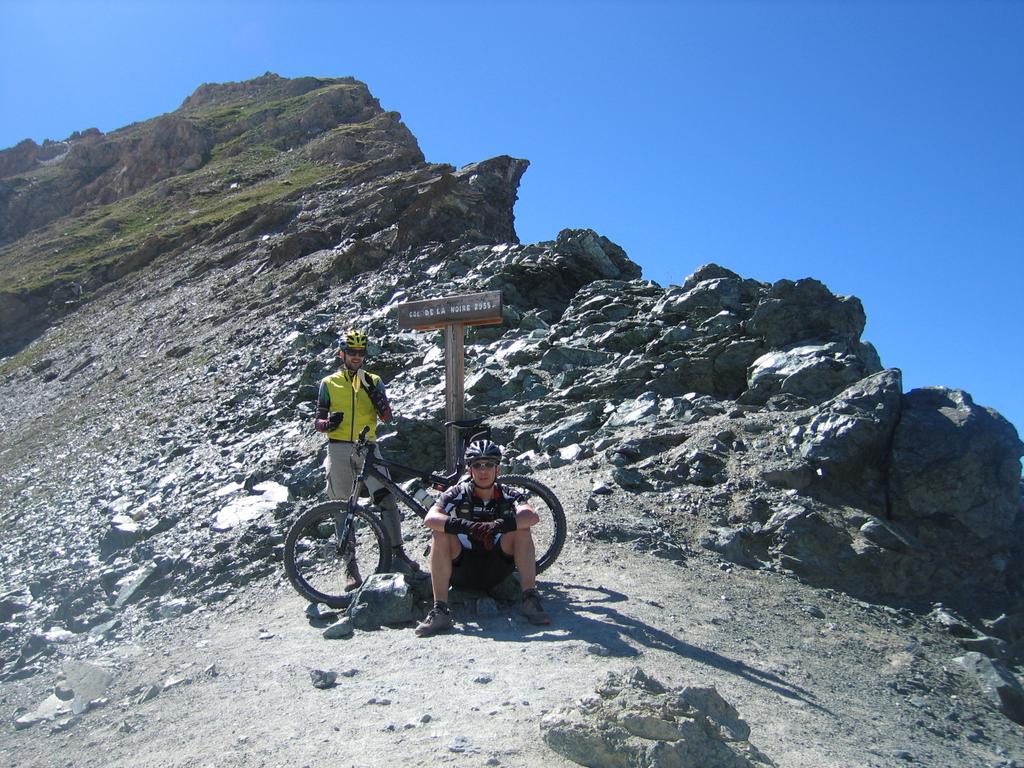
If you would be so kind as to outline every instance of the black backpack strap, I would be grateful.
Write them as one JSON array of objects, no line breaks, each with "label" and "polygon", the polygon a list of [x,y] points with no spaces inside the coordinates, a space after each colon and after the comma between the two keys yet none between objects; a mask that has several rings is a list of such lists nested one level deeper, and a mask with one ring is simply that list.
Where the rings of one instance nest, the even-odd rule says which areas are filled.
[{"label": "black backpack strap", "polygon": [[453,511],[455,516],[467,519],[471,517],[472,507],[472,493],[465,488],[461,482],[458,486],[461,494],[461,498],[457,503]]},{"label": "black backpack strap", "polygon": [[368,378],[370,385],[366,389],[368,395],[378,415],[383,422],[388,423],[392,420],[393,416],[389,401],[385,392],[382,379],[374,374],[368,374]]}]

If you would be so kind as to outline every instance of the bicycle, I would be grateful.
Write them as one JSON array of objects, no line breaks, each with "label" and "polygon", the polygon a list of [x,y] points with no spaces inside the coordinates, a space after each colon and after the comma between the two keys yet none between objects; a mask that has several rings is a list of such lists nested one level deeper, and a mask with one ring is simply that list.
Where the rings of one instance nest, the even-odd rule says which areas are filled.
[{"label": "bicycle", "polygon": [[[285,571],[293,587],[309,601],[345,608],[353,595],[344,591],[344,567],[354,557],[364,574],[390,571],[392,543],[379,518],[370,505],[359,502],[368,476],[374,477],[402,504],[422,519],[434,502],[425,488],[443,491],[464,479],[465,466],[461,450],[455,471],[447,476],[416,469],[373,454],[374,444],[366,441],[367,428],[360,434],[355,453],[362,461],[349,499],[320,503],[306,511],[293,523],[287,534],[284,550]],[[541,519],[531,530],[537,553],[537,574],[552,566],[560,553],[566,539],[566,520],[561,504],[553,492],[540,481],[520,475],[501,475],[498,482],[522,494]],[[456,429],[463,437],[462,446],[474,440],[490,439],[491,431],[482,418],[445,423],[445,429]],[[391,470],[419,481],[421,492],[410,494],[390,477]],[[429,542],[430,532],[423,526],[418,536]],[[426,508],[421,501],[431,501]]]}]

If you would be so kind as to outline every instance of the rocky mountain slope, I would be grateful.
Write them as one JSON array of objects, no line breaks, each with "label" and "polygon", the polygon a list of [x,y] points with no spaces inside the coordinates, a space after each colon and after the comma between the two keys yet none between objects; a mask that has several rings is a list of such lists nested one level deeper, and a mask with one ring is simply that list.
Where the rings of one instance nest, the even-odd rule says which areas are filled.
[{"label": "rocky mountain slope", "polygon": [[[142,657],[170,637],[185,646],[235,644],[257,655],[274,642],[242,631],[253,611],[289,639],[274,652],[305,659],[323,639],[306,623],[299,598],[281,585],[280,549],[289,522],[321,492],[322,439],[309,426],[317,380],[333,369],[333,338],[345,325],[365,326],[373,339],[370,368],[384,376],[400,419],[382,435],[384,451],[415,464],[441,463],[444,392],[440,334],[397,331],[397,303],[482,289],[503,291],[504,324],[467,333],[467,410],[490,418],[519,471],[536,473],[563,496],[570,521],[570,545],[548,577],[564,634],[583,643],[579,679],[557,683],[565,665],[544,649],[536,673],[549,687],[544,709],[560,712],[628,658],[668,684],[697,673],[733,690],[758,750],[781,765],[861,764],[1008,765],[1024,759],[1024,698],[1019,679],[1024,656],[1022,444],[1009,422],[956,389],[903,390],[900,377],[861,336],[866,314],[857,298],[837,296],[811,277],[761,284],[716,265],[697,266],[681,287],[652,284],[619,246],[591,230],[563,230],[553,242],[520,244],[512,210],[526,161],[502,156],[461,168],[427,163],[397,114],[383,111],[364,85],[353,80],[283,79],[270,74],[246,83],[203,85],[173,113],[105,135],[91,130],[41,147],[26,143],[0,153],[0,409],[0,515],[5,539],[0,547],[0,674],[14,718],[72,660],[123,673],[112,685],[125,707],[140,706],[125,661],[158,674]],[[555,759],[528,712],[494,715],[516,733],[492,759],[520,765]],[[124,718],[86,705],[60,715],[77,747],[100,760],[93,734],[116,732]],[[232,674],[155,698],[153,708],[180,695],[213,718],[226,683],[241,683],[245,658],[231,655]],[[583,617],[600,612],[600,600],[580,593],[610,583],[627,606],[612,621],[631,630],[607,654],[606,629]],[[497,668],[524,631],[506,632],[468,611],[498,644],[460,637],[459,646]],[[788,735],[776,710],[800,664],[815,668],[800,685],[815,692]],[[351,647],[427,659],[404,632],[358,633]],[[47,764],[51,736],[39,726],[3,736],[31,764]],[[615,702],[669,694],[635,675],[616,683]],[[811,736],[826,725],[816,705],[856,725],[830,747]],[[430,678],[400,663],[388,683],[428,694]],[[300,754],[281,744],[250,764],[277,764]],[[436,741],[400,747],[424,762],[439,753]],[[897,730],[883,738],[868,711],[873,702]],[[158,735],[148,727],[128,739],[136,750]],[[574,734],[584,721],[565,710],[558,721]],[[862,676],[866,669],[887,669],[882,689]],[[292,702],[309,695],[308,684],[282,688]],[[872,727],[884,750],[856,741]],[[160,764],[203,764],[167,753]],[[348,738],[344,720],[324,738]],[[550,735],[548,745],[589,743]],[[624,740],[612,752],[640,754]],[[222,730],[210,746],[231,741]]]}]

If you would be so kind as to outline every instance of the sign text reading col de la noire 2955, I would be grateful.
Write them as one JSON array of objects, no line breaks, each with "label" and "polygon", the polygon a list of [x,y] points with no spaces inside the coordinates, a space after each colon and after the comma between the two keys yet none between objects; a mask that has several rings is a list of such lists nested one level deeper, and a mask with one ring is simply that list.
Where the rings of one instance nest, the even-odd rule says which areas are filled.
[{"label": "sign text reading col de la noire 2955", "polygon": [[428,330],[443,327],[448,324],[459,323],[466,325],[484,325],[501,323],[502,317],[502,303],[500,291],[445,297],[420,301],[408,302],[398,305],[399,314],[398,323],[400,329]]}]

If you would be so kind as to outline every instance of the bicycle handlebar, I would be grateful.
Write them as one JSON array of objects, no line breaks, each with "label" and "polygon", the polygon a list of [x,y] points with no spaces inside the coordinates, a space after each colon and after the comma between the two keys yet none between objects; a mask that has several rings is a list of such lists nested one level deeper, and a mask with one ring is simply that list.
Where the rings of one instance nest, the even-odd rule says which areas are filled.
[{"label": "bicycle handlebar", "polygon": [[445,429],[451,428],[453,427],[459,430],[469,430],[483,425],[486,417],[479,417],[479,418],[457,421],[445,421],[443,425]]}]

